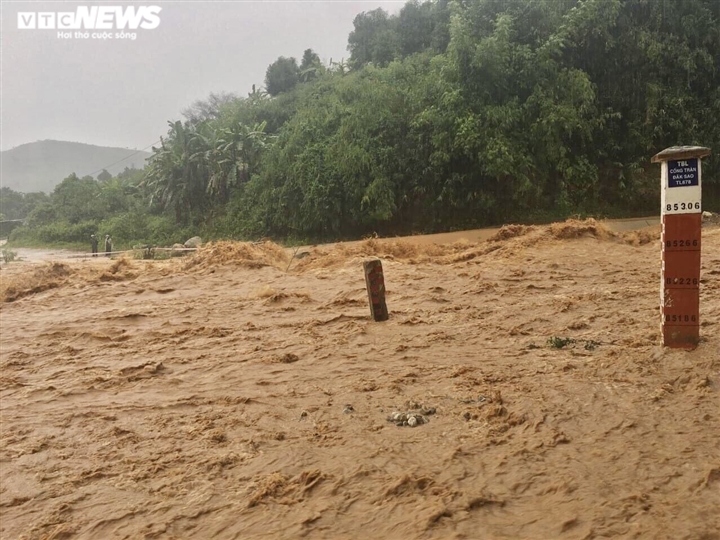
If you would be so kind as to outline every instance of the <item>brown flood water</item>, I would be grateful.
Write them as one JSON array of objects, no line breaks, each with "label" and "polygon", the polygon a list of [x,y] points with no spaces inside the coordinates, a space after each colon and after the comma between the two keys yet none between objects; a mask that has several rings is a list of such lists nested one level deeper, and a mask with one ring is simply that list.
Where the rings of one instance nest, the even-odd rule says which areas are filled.
[{"label": "brown flood water", "polygon": [[[210,538],[559,539],[622,538],[719,539],[720,521],[720,227],[704,229],[700,346],[692,352],[660,348],[658,226],[621,233],[589,220],[542,227],[505,227],[491,238],[385,239],[310,248],[308,256],[290,263],[289,251],[273,244],[218,243],[184,259],[156,262],[106,259],[3,266],[0,305],[0,539]],[[383,259],[391,320],[380,324],[370,321],[361,262],[372,255]],[[388,422],[392,412],[424,411],[427,422],[413,428]],[[562,349],[547,343],[552,337],[575,339]]]}]

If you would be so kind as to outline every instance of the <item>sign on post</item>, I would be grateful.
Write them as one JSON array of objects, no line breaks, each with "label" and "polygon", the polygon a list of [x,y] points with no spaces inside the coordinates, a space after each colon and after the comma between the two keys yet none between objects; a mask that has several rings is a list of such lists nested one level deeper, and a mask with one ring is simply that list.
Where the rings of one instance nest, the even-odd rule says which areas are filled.
[{"label": "sign on post", "polygon": [[661,163],[661,220],[662,228],[661,287],[660,291],[663,345],[675,348],[693,348],[699,343],[699,295],[701,260],[702,186],[701,159],[711,153],[709,148],[695,146],[670,147],[652,157],[652,163]]}]

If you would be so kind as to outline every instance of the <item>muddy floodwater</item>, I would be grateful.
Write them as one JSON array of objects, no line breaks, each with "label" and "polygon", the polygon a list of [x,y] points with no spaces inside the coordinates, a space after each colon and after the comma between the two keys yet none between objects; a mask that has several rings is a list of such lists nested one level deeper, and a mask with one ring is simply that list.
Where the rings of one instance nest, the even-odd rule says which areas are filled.
[{"label": "muddy floodwater", "polygon": [[[659,304],[660,266],[659,226],[608,226],[588,220],[539,227],[507,226],[481,237],[466,232],[449,236],[378,240],[302,248],[298,259],[277,244],[216,243],[184,258],[153,262],[120,258],[9,263],[0,269],[0,539],[298,539],[590,539],[595,537],[720,540],[720,226],[702,230],[701,342],[693,352],[661,348]],[[382,259],[390,319],[378,324],[370,319],[362,262],[373,256]]]}]

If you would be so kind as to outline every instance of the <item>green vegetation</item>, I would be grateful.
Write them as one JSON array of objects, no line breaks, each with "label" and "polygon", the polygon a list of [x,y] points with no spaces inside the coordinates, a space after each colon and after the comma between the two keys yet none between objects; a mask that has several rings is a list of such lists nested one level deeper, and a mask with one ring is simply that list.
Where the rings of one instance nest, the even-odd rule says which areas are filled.
[{"label": "green vegetation", "polygon": [[55,186],[68,174],[74,170],[80,175],[93,174],[105,167],[110,175],[120,174],[126,166],[133,167],[142,167],[150,154],[146,152],[123,148],[103,147],[75,142],[47,140],[24,144],[2,152],[0,161],[2,181],[2,186],[17,191],[51,193]]},{"label": "green vegetation", "polygon": [[576,342],[576,340],[572,338],[563,338],[556,336],[554,336],[548,339],[548,345],[553,348],[562,349],[569,345],[574,345]]},{"label": "green vegetation", "polygon": [[2,249],[2,257],[5,263],[9,263],[13,261],[17,258],[17,252],[8,249],[4,249],[3,251]]},{"label": "green vegetation", "polygon": [[[553,336],[548,339],[547,343],[551,348],[562,349],[569,346],[574,346],[577,342],[583,343],[584,350],[592,351],[602,344],[594,340],[577,340],[573,338],[566,337],[564,338],[557,336]],[[527,348],[539,348],[533,344]]]},{"label": "green vegetation", "polygon": [[[631,215],[656,213],[659,203],[659,170],[648,161],[655,152],[675,144],[699,144],[720,149],[720,4],[715,0],[471,0],[408,2],[395,17],[379,9],[356,16],[348,42],[350,59],[323,66],[314,50],[305,50],[301,60],[281,56],[267,68],[264,90],[255,88],[246,98],[217,93],[185,110],[185,120],[172,121],[144,171],[102,179],[68,177],[28,214],[27,225],[11,234],[11,241],[86,242],[90,232],[112,234],[117,246],[171,243],[191,236],[323,240],[360,237],[373,232],[383,235],[451,230],[503,223],[561,219],[571,215]],[[720,159],[703,162],[705,208],[720,210]]]},{"label": "green vegetation", "polygon": [[23,219],[38,205],[49,202],[49,198],[47,194],[41,192],[29,193],[21,193],[14,191],[8,187],[4,186],[0,189],[0,207],[3,220],[14,220]]},{"label": "green vegetation", "polygon": [[[112,235],[114,249],[126,249],[137,243],[160,244],[170,244],[184,241],[191,235],[189,230],[178,225],[172,217],[159,212],[154,212],[148,207],[149,193],[141,187],[146,175],[145,170],[127,169],[116,177],[106,176],[104,181],[97,181],[90,177],[79,178],[73,174],[63,180],[48,197],[33,199],[33,204],[24,209],[25,226],[12,230],[8,244],[28,246],[53,245],[90,251],[90,234],[96,234],[100,242],[100,251],[105,233]],[[13,192],[10,196],[22,195]]]}]

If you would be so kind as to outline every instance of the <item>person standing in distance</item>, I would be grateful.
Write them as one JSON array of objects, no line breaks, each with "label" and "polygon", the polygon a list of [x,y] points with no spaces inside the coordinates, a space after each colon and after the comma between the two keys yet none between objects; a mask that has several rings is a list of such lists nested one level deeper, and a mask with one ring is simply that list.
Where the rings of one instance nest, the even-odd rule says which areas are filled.
[{"label": "person standing in distance", "polygon": [[98,254],[98,240],[95,234],[91,234],[91,240],[92,256],[97,258]]},{"label": "person standing in distance", "polygon": [[112,250],[112,240],[109,234],[106,234],[105,241],[105,248],[106,256],[109,257]]}]

